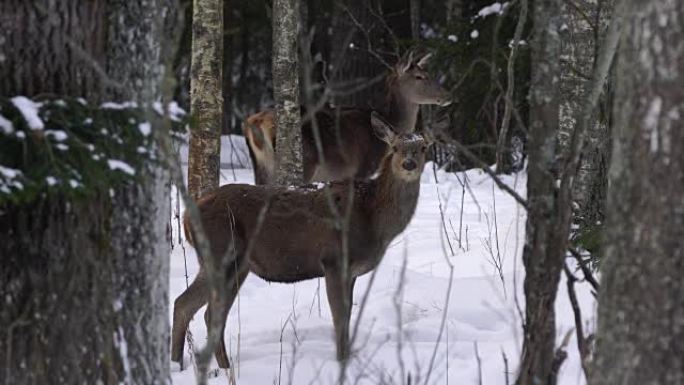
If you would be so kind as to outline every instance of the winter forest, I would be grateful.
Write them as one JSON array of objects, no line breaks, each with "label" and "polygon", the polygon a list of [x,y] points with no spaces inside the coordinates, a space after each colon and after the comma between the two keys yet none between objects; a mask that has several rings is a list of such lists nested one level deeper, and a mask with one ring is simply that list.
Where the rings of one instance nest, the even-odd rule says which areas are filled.
[{"label": "winter forest", "polygon": [[132,384],[643,385],[684,385],[684,153],[676,150],[684,141],[684,0],[0,0],[0,384]]}]

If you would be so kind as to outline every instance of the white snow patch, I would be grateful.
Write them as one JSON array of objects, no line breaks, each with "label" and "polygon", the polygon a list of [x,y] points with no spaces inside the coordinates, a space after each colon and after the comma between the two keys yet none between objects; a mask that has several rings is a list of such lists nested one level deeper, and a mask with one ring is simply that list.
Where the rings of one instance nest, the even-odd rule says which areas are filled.
[{"label": "white snow patch", "polygon": [[155,101],[153,104],[153,108],[155,112],[162,116],[164,115],[164,111],[162,103],[159,101]]},{"label": "white snow patch", "polygon": [[33,101],[23,96],[17,96],[11,99],[11,100],[17,109],[19,109],[28,124],[30,129],[35,130],[41,130],[44,128],[44,124],[38,115],[38,110],[42,104]]},{"label": "white snow patch", "polygon": [[54,146],[61,151],[66,151],[70,148],[68,146],[62,143],[58,143]]},{"label": "white snow patch", "polygon": [[12,122],[8,120],[0,114],[0,128],[4,134],[9,135],[13,133],[14,132],[14,128]]},{"label": "white snow patch", "polygon": [[508,3],[504,3],[502,4],[498,2],[496,2],[488,6],[484,7],[478,12],[477,17],[486,17],[493,14],[502,14],[504,9]]},{"label": "white snow patch", "polygon": [[24,139],[26,136],[24,132],[22,131],[17,131],[16,133],[16,137],[20,139]]},{"label": "white snow patch", "polygon": [[106,102],[101,104],[101,108],[106,109],[110,109],[119,110],[131,108],[137,108],[137,103],[133,101],[128,101],[126,102],[121,103],[111,102]]},{"label": "white snow patch", "polygon": [[5,178],[9,179],[13,179],[23,173],[20,170],[6,167],[0,165],[0,174],[2,174]]},{"label": "white snow patch", "polygon": [[168,105],[168,110],[170,119],[174,121],[180,121],[182,117],[186,115],[187,113],[184,109],[180,107],[176,101],[171,101]]},{"label": "white snow patch", "polygon": [[54,138],[56,141],[61,142],[67,139],[68,137],[67,133],[65,131],[61,130],[47,130],[44,135]]},{"label": "white snow patch", "polygon": [[456,35],[448,35],[447,39],[452,42],[454,42],[454,43],[458,41],[458,39]]},{"label": "white snow patch", "polygon": [[478,30],[473,30],[470,35],[471,38],[474,39],[478,38],[479,34]]},{"label": "white snow patch", "polygon": [[57,179],[55,177],[51,176],[47,176],[45,179],[47,184],[50,186],[53,186],[57,184]]},{"label": "white snow patch", "polygon": [[107,162],[111,170],[119,170],[130,175],[135,175],[135,171],[130,165],[123,161],[115,159],[108,159]]},{"label": "white snow patch", "polygon": [[69,184],[73,189],[78,188],[80,185],[81,187],[81,183],[73,179],[71,179],[69,180]]},{"label": "white snow patch", "polygon": [[142,135],[145,136],[149,136],[151,132],[151,124],[148,122],[143,122],[138,124],[138,128]]}]

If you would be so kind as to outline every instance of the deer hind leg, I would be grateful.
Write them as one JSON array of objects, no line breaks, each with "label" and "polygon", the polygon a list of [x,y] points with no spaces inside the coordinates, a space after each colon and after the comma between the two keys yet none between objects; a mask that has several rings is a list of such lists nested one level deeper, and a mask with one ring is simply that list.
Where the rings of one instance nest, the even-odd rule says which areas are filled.
[{"label": "deer hind leg", "polygon": [[224,337],[225,325],[229,311],[232,306],[241,286],[248,275],[249,271],[246,266],[238,269],[237,274],[235,268],[231,269],[228,274],[237,277],[227,289],[228,294],[224,301],[210,302],[204,315],[207,330],[210,330],[210,326],[214,315],[218,316],[217,323],[220,327],[220,337],[215,349],[215,356],[219,367],[223,369],[231,368],[227,353]]},{"label": "deer hind leg", "polygon": [[346,284],[342,278],[340,269],[338,267],[324,266],[327,296],[333,319],[337,351],[337,360],[344,361],[348,359],[350,354],[349,337],[351,310],[355,278],[348,278]]},{"label": "deer hind leg", "polygon": [[202,269],[192,283],[174,302],[174,310],[172,332],[172,346],[171,357],[172,361],[179,363],[182,371],[183,369],[183,355],[186,331],[193,316],[203,305],[207,303],[209,293],[203,270]]}]

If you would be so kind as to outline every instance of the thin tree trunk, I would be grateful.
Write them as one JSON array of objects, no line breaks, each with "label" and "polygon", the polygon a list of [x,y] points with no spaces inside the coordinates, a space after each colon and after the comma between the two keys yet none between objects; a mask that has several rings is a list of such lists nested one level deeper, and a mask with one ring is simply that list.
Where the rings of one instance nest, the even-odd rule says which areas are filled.
[{"label": "thin tree trunk", "polygon": [[196,199],[205,192],[219,186],[220,157],[220,135],[222,128],[223,100],[222,92],[223,52],[223,5],[221,0],[194,0],[193,11],[192,55],[191,66],[191,112],[194,122],[191,129],[188,160],[188,188],[192,196]]},{"label": "thin tree trunk", "polygon": [[684,384],[684,280],[684,198],[684,153],[679,148],[684,142],[684,92],[681,77],[684,72],[684,46],[672,43],[684,41],[684,3],[662,0],[646,3],[632,0],[617,67],[617,84],[608,193],[605,258],[602,263],[602,278],[599,302],[599,320],[596,358],[590,384],[597,385]]},{"label": "thin tree trunk", "polygon": [[[140,182],[116,186],[86,198],[75,199],[56,194],[39,197],[30,205],[4,205],[0,210],[0,296],[4,300],[0,311],[0,384],[59,384],[92,383],[160,384],[169,382],[168,337],[168,254],[167,225],[169,209],[168,186],[164,172],[153,165],[146,170],[139,170]],[[15,69],[26,62],[39,67],[52,59],[56,67],[46,66],[31,79],[31,73],[12,72],[21,76],[0,85],[0,94],[86,96],[91,103],[103,100],[133,100],[148,103],[160,97],[164,19],[158,15],[173,15],[169,0],[88,2],[72,1],[45,2],[43,9],[34,2],[18,2],[7,8],[0,7],[0,14],[12,20],[24,18],[31,22],[13,24],[8,32],[14,38],[9,44],[8,67]],[[79,30],[83,26],[97,26],[107,33],[89,33]],[[38,46],[32,45],[43,38],[51,42]],[[43,23],[41,28],[29,28],[39,22]],[[105,52],[93,47],[108,47]]]},{"label": "thin tree trunk", "polygon": [[300,17],[299,6],[299,0],[275,0],[273,6],[273,78],[277,134],[276,135],[276,183],[280,185],[298,185],[303,183],[303,163],[300,122],[299,81],[298,38],[299,34],[298,21]]},{"label": "thin tree trunk", "polygon": [[523,251],[523,260],[525,267],[524,289],[526,301],[526,312],[522,356],[517,385],[548,384],[551,380],[555,341],[555,315],[554,306],[564,251],[557,250],[560,236],[557,231],[559,219],[556,192],[556,175],[554,171],[554,163],[556,152],[556,136],[559,119],[559,99],[557,82],[560,72],[558,60],[560,52],[560,39],[558,35],[560,0],[534,2],[534,22],[535,28],[532,46],[532,80],[530,94],[529,158],[528,175],[528,215],[526,229],[526,241]]},{"label": "thin tree trunk", "polygon": [[222,135],[228,135],[233,133],[233,96],[232,98],[233,88],[232,80],[233,72],[233,57],[234,37],[232,33],[228,33],[233,25],[233,16],[232,11],[233,5],[233,1],[229,0],[224,0],[223,5],[223,11],[224,23],[223,28],[224,32],[223,45],[223,121]]}]

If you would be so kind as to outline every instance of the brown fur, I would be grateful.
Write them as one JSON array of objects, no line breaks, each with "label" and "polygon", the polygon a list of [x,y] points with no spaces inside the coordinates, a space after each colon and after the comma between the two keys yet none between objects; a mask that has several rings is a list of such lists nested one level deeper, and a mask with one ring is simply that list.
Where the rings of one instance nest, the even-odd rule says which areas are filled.
[{"label": "brown fur", "polygon": [[[377,178],[364,181],[332,182],[321,189],[311,188],[294,189],[237,184],[225,185],[203,196],[198,203],[205,232],[210,242],[214,266],[220,266],[220,259],[232,247],[239,268],[227,270],[227,277],[236,277],[239,286],[246,277],[248,270],[268,281],[293,282],[318,277],[325,277],[336,334],[339,358],[346,358],[349,352],[347,344],[351,294],[341,282],[340,272],[344,263],[342,237],[329,201],[330,196],[338,212],[344,212],[349,206],[348,257],[349,285],[353,286],[355,278],[375,268],[382,258],[389,243],[405,229],[413,215],[417,202],[427,142],[414,133],[395,136],[385,124],[382,132],[386,141],[392,145],[384,157]],[[199,308],[207,302],[208,294],[203,263],[200,259],[200,272],[191,286],[175,300],[172,339],[172,360],[182,360],[184,337],[190,319]],[[208,309],[213,314],[226,315],[238,291],[230,289],[223,309]],[[217,359],[221,367],[228,366],[223,344],[217,351]],[[384,125],[375,117],[369,117],[375,126]],[[259,223],[260,214],[266,205],[263,221]],[[186,218],[186,234],[191,232]]]}]

